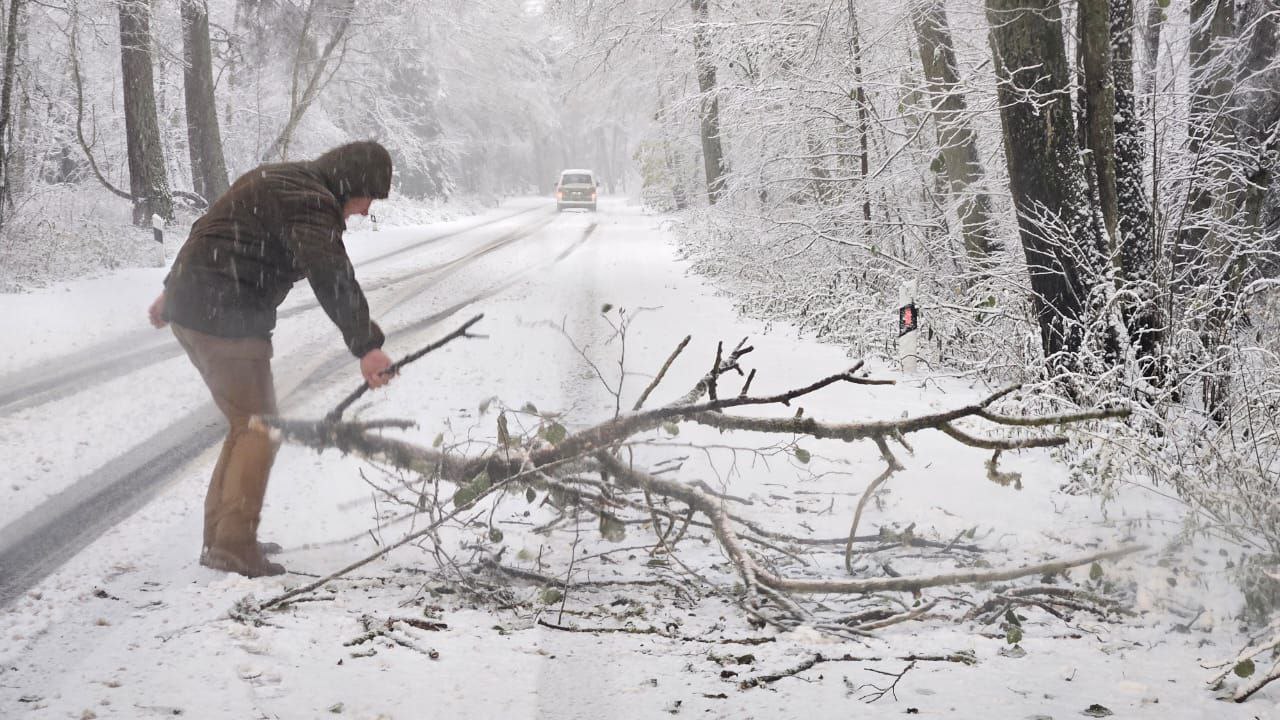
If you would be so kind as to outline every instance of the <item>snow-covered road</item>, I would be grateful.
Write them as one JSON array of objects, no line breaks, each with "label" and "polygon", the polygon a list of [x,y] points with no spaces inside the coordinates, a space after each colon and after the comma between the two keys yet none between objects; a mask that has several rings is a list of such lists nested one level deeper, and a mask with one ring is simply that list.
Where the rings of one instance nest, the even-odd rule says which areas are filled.
[{"label": "snow-covered road", "polygon": [[[262,598],[323,575],[400,537],[408,527],[390,522],[399,511],[365,481],[379,472],[351,458],[285,445],[277,461],[263,516],[263,536],[286,547],[280,561],[297,574],[249,581],[198,566],[202,495],[214,458],[215,432],[168,471],[146,502],[0,613],[0,717],[393,718],[822,718],[924,716],[967,718],[1076,717],[1095,702],[1126,718],[1266,718],[1280,707],[1266,692],[1243,707],[1216,702],[1199,682],[1198,660],[1234,655],[1229,621],[1176,635],[1168,609],[1200,582],[1199,602],[1221,589],[1222,558],[1203,550],[1201,574],[1173,576],[1152,554],[1105,569],[1136,588],[1142,614],[1118,624],[1033,617],[1016,653],[995,628],[952,623],[901,624],[860,645],[797,631],[747,645],[728,641],[763,636],[720,596],[663,595],[638,602],[632,586],[575,599],[566,615],[501,612],[434,582],[435,559],[412,545],[362,569],[318,598],[266,616],[263,627],[228,619],[228,611],[246,594]],[[411,418],[420,425],[409,437],[426,445],[438,432],[448,444],[493,438],[495,417],[487,402],[558,412],[580,424],[614,413],[620,345],[601,316],[604,305],[626,308],[634,323],[627,337],[622,397],[627,408],[681,337],[694,339],[661,386],[659,403],[684,392],[706,371],[719,340],[752,339],[757,392],[774,392],[842,370],[852,363],[840,348],[799,339],[787,328],[738,318],[729,300],[686,270],[661,219],[615,201],[597,213],[553,214],[530,202],[500,212],[527,211],[393,255],[439,230],[406,228],[357,233],[350,243],[392,356],[416,349],[480,311],[485,339],[459,340],[408,368],[389,388],[367,395],[353,410],[368,418]],[[996,563],[1139,539],[1158,545],[1176,530],[1173,511],[1144,494],[1116,499],[1104,512],[1092,498],[1058,494],[1067,472],[1044,451],[1020,453],[1004,465],[1025,475],[1024,491],[988,482],[982,454],[933,433],[913,437],[916,451],[864,519],[866,529],[913,523],[919,536],[950,538],[972,527]],[[0,521],[18,519],[129,451],[187,431],[205,404],[203,386],[184,359],[172,356],[78,391],[0,414],[0,448],[13,471],[0,491]],[[863,486],[880,470],[874,445],[805,440],[813,462],[801,463],[785,449],[747,455],[724,476],[690,458],[692,475],[754,502],[741,513],[813,537],[841,536]],[[31,348],[6,350],[0,389],[40,373],[57,356],[143,341],[144,309],[163,274],[157,268],[22,296],[0,297],[0,332],[32,331]],[[276,362],[284,416],[319,417],[357,384],[355,362],[343,355],[337,332],[319,311],[297,311],[279,323]],[[953,378],[905,377],[872,363],[873,374],[902,381],[894,387],[835,386],[804,403],[808,416],[845,420],[892,418],[970,403],[989,388]],[[647,566],[659,580],[679,577],[647,556],[643,528],[632,528],[631,539],[613,543],[590,531],[567,535],[582,558],[614,553],[612,565],[584,560],[574,580],[610,580]],[[513,565],[535,556],[557,567],[568,547],[530,531],[546,518],[520,497],[495,515]],[[448,627],[431,632],[406,622],[387,630],[437,658],[383,638],[351,645],[366,629],[361,618],[425,617]],[[914,655],[972,654],[977,664],[923,661],[887,696],[870,705],[859,700]],[[752,440],[690,428],[653,451],[696,455],[690,444],[750,445]],[[738,690],[739,680],[793,667],[817,655],[839,659],[755,690]],[[570,632],[547,628],[597,624],[611,617],[693,641],[653,634]],[[724,564],[717,547],[689,538],[680,553],[701,569]],[[131,317],[75,343],[76,322]],[[304,308],[310,294],[300,288],[287,307]],[[821,567],[833,559],[815,551],[810,560]],[[515,588],[522,600],[540,590]]]}]

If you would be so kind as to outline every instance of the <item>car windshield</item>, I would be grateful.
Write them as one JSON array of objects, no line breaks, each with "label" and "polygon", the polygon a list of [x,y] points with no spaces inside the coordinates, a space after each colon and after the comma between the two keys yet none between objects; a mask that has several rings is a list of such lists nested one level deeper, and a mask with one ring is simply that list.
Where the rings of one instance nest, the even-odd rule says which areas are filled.
[{"label": "car windshield", "polygon": [[562,175],[561,180],[561,185],[572,184],[594,184],[591,174],[575,173]]}]

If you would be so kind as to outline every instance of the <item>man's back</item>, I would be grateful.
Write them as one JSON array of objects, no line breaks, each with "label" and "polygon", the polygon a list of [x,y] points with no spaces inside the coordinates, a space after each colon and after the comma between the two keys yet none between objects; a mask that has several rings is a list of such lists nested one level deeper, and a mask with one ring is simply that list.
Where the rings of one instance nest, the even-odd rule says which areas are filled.
[{"label": "man's back", "polygon": [[276,310],[296,281],[306,276],[324,310],[340,329],[348,349],[358,358],[382,344],[383,335],[369,317],[368,306],[342,242],[345,207],[360,198],[386,198],[391,187],[392,161],[385,148],[374,142],[355,142],[333,149],[313,161],[262,165],[244,175],[195,224],[166,281],[165,317],[187,328],[219,337],[269,337],[276,321]]}]

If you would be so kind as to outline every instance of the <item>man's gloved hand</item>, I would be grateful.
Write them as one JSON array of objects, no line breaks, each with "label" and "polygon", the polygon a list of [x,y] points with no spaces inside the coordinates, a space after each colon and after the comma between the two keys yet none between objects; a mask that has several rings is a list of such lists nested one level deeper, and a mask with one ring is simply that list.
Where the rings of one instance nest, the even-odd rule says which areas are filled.
[{"label": "man's gloved hand", "polygon": [[377,388],[385,385],[390,382],[392,375],[389,370],[393,363],[388,355],[380,349],[373,349],[360,358],[360,369],[366,383],[372,388]]}]

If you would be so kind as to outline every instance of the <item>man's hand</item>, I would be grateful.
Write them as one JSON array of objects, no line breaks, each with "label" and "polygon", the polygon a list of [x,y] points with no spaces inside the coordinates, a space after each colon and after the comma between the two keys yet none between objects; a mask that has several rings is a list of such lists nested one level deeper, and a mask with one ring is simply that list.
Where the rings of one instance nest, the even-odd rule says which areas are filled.
[{"label": "man's hand", "polygon": [[370,388],[377,388],[388,384],[393,376],[390,370],[392,363],[391,359],[380,349],[373,349],[360,358],[360,368],[365,381]]},{"label": "man's hand", "polygon": [[161,292],[159,296],[153,301],[148,310],[148,315],[151,325],[157,329],[161,329],[167,325],[167,321],[164,316],[165,306],[165,293]]}]

